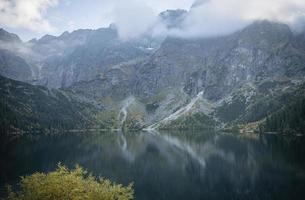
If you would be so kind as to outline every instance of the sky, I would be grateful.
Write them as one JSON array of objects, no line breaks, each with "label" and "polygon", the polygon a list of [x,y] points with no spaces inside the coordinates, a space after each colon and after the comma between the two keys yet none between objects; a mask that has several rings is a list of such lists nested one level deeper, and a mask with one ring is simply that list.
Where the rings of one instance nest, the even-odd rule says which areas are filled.
[{"label": "sky", "polygon": [[34,38],[38,38],[46,34],[59,35],[65,31],[71,31],[82,28],[95,29],[108,26],[112,21],[117,23],[120,36],[124,39],[136,37],[140,35],[156,23],[156,16],[161,12],[168,9],[183,9],[190,10],[188,17],[184,21],[182,30],[164,30],[164,27],[156,26],[154,32],[165,32],[185,37],[205,37],[228,34],[237,30],[256,20],[261,20],[265,19],[289,24],[292,29],[299,30],[303,29],[305,22],[305,0],[198,0],[198,6],[191,8],[195,0],[0,0],[0,27],[17,34],[25,41]]},{"label": "sky", "polygon": [[[45,34],[59,35],[65,31],[71,31],[82,28],[97,29],[97,28],[106,27],[117,18],[124,19],[116,15],[118,15],[117,11],[121,10],[125,5],[130,11],[130,4],[132,4],[132,9],[137,9],[138,15],[142,15],[142,18],[137,16],[137,19],[143,19],[147,15],[138,11],[143,7],[148,7],[149,13],[153,13],[155,15],[167,9],[172,9],[183,8],[188,9],[194,0],[112,0],[0,0],[0,21],[0,26],[11,32],[18,34],[23,40],[28,40],[36,37],[40,37]],[[4,7],[5,12],[1,12]]]}]

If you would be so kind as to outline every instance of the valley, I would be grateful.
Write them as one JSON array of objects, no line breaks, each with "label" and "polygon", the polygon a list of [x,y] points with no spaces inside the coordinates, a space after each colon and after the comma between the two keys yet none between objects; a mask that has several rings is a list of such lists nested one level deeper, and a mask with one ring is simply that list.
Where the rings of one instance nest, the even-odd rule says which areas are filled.
[{"label": "valley", "polygon": [[145,0],[86,0],[0,0],[0,199],[7,200],[213,200],[304,200],[305,195],[305,0],[299,0]]}]

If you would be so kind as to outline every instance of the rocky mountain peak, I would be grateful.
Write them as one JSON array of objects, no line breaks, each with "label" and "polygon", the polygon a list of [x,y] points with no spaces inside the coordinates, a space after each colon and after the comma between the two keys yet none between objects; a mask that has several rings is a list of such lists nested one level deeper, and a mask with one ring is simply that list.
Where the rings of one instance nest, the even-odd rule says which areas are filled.
[{"label": "rocky mountain peak", "polygon": [[288,25],[282,23],[274,22],[266,20],[259,20],[257,21],[256,21],[251,24],[244,29],[243,28],[242,32],[250,34],[250,33],[255,34],[262,34],[260,35],[266,34],[270,35],[271,34],[282,34],[291,35],[292,33]]},{"label": "rocky mountain peak", "polygon": [[20,38],[15,34],[7,32],[7,31],[2,28],[0,28],[0,40],[6,42],[22,42]]},{"label": "rocky mountain peak", "polygon": [[288,25],[280,23],[268,21],[267,20],[264,20],[260,21],[256,21],[237,33],[235,36],[237,36],[239,41],[239,45],[258,46],[264,47],[263,46],[267,48],[285,44],[285,43],[289,42],[293,35],[293,34]]},{"label": "rocky mountain peak", "polygon": [[45,35],[41,38],[38,40],[38,42],[43,43],[47,43],[51,41],[56,39],[56,36],[51,35],[47,34],[48,35]]},{"label": "rocky mountain peak", "polygon": [[59,37],[63,37],[61,38],[68,37],[69,36],[69,32],[67,31],[63,32]]}]

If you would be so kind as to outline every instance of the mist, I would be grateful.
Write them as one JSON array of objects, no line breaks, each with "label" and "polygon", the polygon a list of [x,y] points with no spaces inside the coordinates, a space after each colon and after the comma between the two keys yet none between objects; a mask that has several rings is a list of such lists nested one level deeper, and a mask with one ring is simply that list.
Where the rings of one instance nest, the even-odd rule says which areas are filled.
[{"label": "mist", "polygon": [[136,38],[144,33],[155,23],[156,19],[155,14],[153,11],[153,9],[144,3],[140,4],[135,0],[131,0],[127,2],[128,1],[121,0],[114,6],[113,13],[114,17],[114,21],[117,26],[120,38],[124,40]]},{"label": "mist", "polygon": [[142,2],[133,0],[129,2],[121,1],[116,5],[115,14],[115,23],[117,24],[120,37],[124,39],[135,38],[144,34],[161,35],[166,35],[182,37],[212,37],[226,35],[241,29],[253,22],[257,20],[266,20],[288,24],[292,30],[298,32],[304,30],[305,14],[305,0],[271,0],[267,1],[263,0],[257,0],[253,1],[247,0],[201,0],[193,2],[192,6],[188,9],[188,13],[178,28],[167,28],[158,17],[159,13],[155,13],[153,8]]},{"label": "mist", "polygon": [[189,13],[183,24],[183,30],[181,30],[181,36],[208,37],[229,34],[240,29],[257,20],[267,20],[287,24],[295,31],[300,31],[303,29],[302,25],[305,18],[305,1],[301,0],[271,0],[267,1],[263,0],[257,0],[253,1],[245,0],[210,0],[208,1],[202,1],[191,8]]}]

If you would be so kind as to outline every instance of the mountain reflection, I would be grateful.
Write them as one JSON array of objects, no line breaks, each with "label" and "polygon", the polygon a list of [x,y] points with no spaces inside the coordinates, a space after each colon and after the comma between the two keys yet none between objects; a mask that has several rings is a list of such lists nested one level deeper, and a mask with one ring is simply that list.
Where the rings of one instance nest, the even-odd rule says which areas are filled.
[{"label": "mountain reflection", "polygon": [[79,134],[64,134],[52,136],[39,136],[23,137],[13,143],[8,143],[6,147],[1,150],[2,167],[1,181],[1,187],[6,183],[13,183],[17,181],[19,176],[28,174],[38,171],[49,171],[54,169],[59,161],[70,167],[79,164],[83,166],[95,175],[100,175],[120,183],[126,184],[134,181],[136,199],[231,199],[288,199],[288,194],[295,193],[295,199],[302,197],[305,186],[304,162],[302,158],[304,151],[304,139],[281,138],[275,135],[267,135],[255,138],[240,137],[232,134],[201,132],[155,132],[126,132],[91,132]]}]

